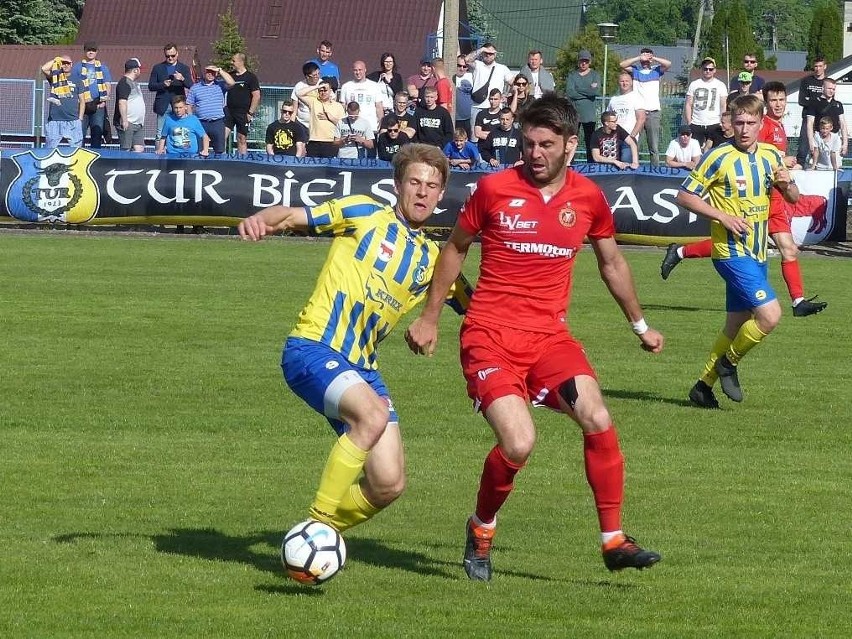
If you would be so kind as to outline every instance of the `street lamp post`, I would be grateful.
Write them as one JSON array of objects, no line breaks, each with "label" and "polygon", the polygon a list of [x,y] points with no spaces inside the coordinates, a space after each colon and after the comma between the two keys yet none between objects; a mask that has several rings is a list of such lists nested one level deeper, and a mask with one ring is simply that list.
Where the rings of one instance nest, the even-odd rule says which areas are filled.
[{"label": "street lamp post", "polygon": [[615,23],[597,23],[600,38],[604,41],[604,59],[603,82],[603,87],[602,96],[605,104],[606,100],[607,88],[608,51],[608,41],[616,39],[619,25]]}]

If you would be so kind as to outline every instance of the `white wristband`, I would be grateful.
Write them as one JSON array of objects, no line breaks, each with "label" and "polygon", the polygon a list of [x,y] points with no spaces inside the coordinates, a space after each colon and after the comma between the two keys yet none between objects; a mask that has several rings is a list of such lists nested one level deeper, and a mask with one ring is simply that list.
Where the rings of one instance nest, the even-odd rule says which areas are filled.
[{"label": "white wristband", "polygon": [[633,332],[637,335],[641,335],[645,333],[650,329],[644,318],[640,318],[639,320],[631,323]]}]

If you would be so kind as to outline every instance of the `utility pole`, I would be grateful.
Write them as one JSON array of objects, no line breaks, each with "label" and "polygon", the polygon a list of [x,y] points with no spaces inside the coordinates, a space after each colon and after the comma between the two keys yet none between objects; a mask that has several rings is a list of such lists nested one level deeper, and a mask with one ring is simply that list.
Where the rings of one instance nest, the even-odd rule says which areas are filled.
[{"label": "utility pole", "polygon": [[[459,51],[459,0],[444,0],[444,10],[442,50],[442,57],[443,57],[448,76],[452,77],[450,70],[455,69],[454,64]],[[452,102],[451,115],[455,121],[455,108],[456,110],[455,98]]]},{"label": "utility pole", "polygon": [[778,51],[777,31],[778,14],[774,12],[763,14],[763,18],[767,21],[771,31],[771,42],[770,46],[772,51],[774,52]]},{"label": "utility pole", "polygon": [[701,30],[705,8],[705,0],[699,0],[700,3],[695,35],[693,43],[692,57],[690,63],[690,68],[695,66],[698,56],[700,45]]}]

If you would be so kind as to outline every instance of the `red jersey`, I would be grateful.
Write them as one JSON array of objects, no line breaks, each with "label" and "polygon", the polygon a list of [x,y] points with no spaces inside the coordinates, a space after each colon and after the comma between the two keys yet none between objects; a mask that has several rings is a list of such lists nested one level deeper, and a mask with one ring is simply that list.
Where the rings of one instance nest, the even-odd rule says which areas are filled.
[{"label": "red jersey", "polygon": [[474,192],[461,209],[458,220],[460,227],[469,233],[481,235],[482,253],[479,279],[466,316],[469,320],[518,328],[531,332],[553,333],[566,330],[566,315],[570,294],[574,261],[585,237],[600,239],[615,236],[613,215],[602,191],[590,179],[569,170],[563,188],[546,202],[538,188],[524,176],[523,167],[515,167],[480,179]]},{"label": "red jersey", "polygon": [[759,134],[758,141],[771,144],[777,148],[786,155],[788,147],[787,137],[782,123],[768,116],[763,118],[763,124]]}]

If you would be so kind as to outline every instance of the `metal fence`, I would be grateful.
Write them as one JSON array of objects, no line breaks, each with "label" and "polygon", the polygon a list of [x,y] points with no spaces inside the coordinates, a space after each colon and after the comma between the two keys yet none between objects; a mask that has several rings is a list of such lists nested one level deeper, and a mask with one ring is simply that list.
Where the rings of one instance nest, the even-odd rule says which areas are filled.
[{"label": "metal fence", "polygon": [[[0,79],[0,134],[3,146],[7,148],[28,148],[41,145],[44,141],[44,124],[47,120],[47,103],[45,99],[49,91],[48,84],[43,81],[6,79]],[[265,148],[265,132],[268,124],[277,119],[281,102],[291,97],[292,87],[286,86],[261,86],[261,103],[249,130],[249,148],[259,150]],[[152,151],[153,141],[157,135],[156,126],[157,117],[153,112],[154,92],[149,91],[145,83],[140,83],[146,110],[144,133]],[[115,105],[114,99],[107,104],[107,115],[112,123]],[[111,93],[114,97],[115,83],[111,83]]]}]

